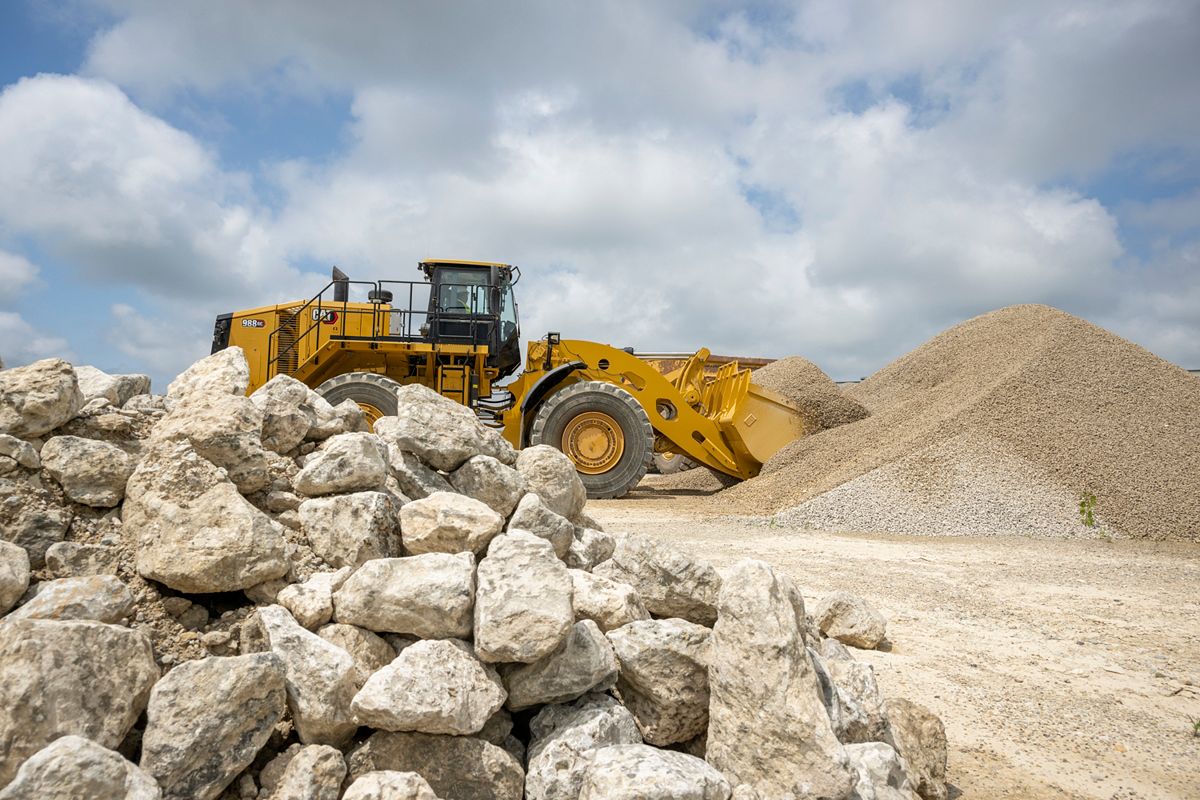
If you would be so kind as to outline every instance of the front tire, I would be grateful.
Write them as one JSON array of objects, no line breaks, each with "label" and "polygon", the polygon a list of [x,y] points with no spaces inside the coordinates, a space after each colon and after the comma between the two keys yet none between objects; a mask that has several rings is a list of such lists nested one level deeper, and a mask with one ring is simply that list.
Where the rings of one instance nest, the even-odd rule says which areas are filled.
[{"label": "front tire", "polygon": [[314,390],[334,406],[348,399],[353,400],[363,411],[369,425],[373,428],[374,423],[382,416],[395,416],[398,412],[398,403],[396,392],[402,385],[398,382],[385,376],[374,373],[352,372],[336,376],[321,384]]},{"label": "front tire", "polygon": [[654,433],[646,412],[630,393],[613,384],[586,381],[569,385],[551,395],[537,411],[531,429],[530,441],[535,444],[547,444],[562,450],[575,464],[590,499],[621,497],[639,483],[652,463]]}]

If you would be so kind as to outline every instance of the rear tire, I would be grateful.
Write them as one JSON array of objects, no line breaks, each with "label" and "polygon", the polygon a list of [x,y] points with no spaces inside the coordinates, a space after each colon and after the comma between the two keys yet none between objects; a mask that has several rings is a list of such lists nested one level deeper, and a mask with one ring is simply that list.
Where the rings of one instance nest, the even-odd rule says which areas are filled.
[{"label": "rear tire", "polygon": [[383,416],[395,416],[398,411],[398,402],[395,391],[402,386],[399,382],[385,376],[374,373],[352,372],[336,376],[320,384],[315,391],[335,406],[349,398],[359,405],[372,428],[375,421]]},{"label": "rear tire", "polygon": [[552,394],[538,409],[531,428],[530,441],[535,444],[548,444],[564,452],[575,462],[589,499],[620,497],[639,483],[653,462],[654,431],[645,411],[630,393],[612,384],[586,381],[570,385]]}]

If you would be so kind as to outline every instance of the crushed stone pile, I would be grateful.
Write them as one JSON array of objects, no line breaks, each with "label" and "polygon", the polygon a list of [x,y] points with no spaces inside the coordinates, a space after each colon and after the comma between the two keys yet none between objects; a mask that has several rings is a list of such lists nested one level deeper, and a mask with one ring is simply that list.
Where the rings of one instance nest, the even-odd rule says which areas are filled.
[{"label": "crushed stone pile", "polygon": [[755,384],[780,393],[797,405],[803,413],[808,424],[810,434],[861,420],[869,415],[868,408],[844,392],[815,364],[799,356],[790,356],[770,363],[756,370],[752,375]]},{"label": "crushed stone pile", "polygon": [[[1164,540],[1200,540],[1200,379],[1115,335],[1074,316],[1046,306],[1024,305],[1001,309],[954,326],[847,391],[873,412],[865,419],[795,441],[776,454],[759,477],[722,492],[719,500],[753,514],[788,509],[786,519],[815,527],[925,534],[1111,535]],[[1097,528],[1082,528],[1076,507],[1087,493],[1096,496]]]},{"label": "crushed stone pile", "polygon": [[944,799],[946,739],[941,721],[918,703],[881,696],[871,665],[855,659],[846,645],[877,648],[886,638],[886,621],[860,598],[839,592],[806,614],[797,586],[763,562],[745,559],[724,573],[647,537],[606,532],[587,515],[585,489],[565,455],[544,445],[517,452],[468,410],[418,385],[398,390],[399,413],[368,428],[352,401],[333,407],[301,383],[280,375],[246,398],[249,373],[242,351],[231,347],[195,364],[156,397],[143,376],[109,376],[52,359],[0,372],[0,800],[35,797],[236,800],[630,800],[634,798],[744,800],[798,796]]}]

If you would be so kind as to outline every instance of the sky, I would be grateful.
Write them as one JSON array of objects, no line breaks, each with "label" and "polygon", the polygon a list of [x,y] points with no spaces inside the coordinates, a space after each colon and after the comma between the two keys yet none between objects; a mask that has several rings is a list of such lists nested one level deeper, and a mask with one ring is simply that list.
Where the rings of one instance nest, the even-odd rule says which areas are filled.
[{"label": "sky", "polygon": [[148,372],[158,388],[209,349],[216,314],[315,295],[335,264],[354,278],[414,280],[424,258],[479,259],[521,265],[517,296],[526,339],[548,331],[652,351],[710,350],[745,356],[806,355],[837,380],[864,377],[953,323],[1013,303],[1048,303],[1102,325],[1185,367],[1200,368],[1200,3],[1195,0],[831,2],[298,2],[279,0],[10,0],[0,4],[0,355],[9,367],[54,355],[114,372]]}]

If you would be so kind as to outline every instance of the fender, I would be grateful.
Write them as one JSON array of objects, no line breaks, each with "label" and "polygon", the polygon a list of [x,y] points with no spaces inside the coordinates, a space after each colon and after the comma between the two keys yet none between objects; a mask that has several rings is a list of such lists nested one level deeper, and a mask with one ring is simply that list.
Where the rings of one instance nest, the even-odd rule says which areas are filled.
[{"label": "fender", "polygon": [[534,383],[521,402],[521,427],[519,439],[523,447],[528,444],[525,426],[526,415],[538,407],[543,399],[571,373],[580,369],[585,369],[587,365],[582,361],[573,361],[554,368],[548,371]]}]

